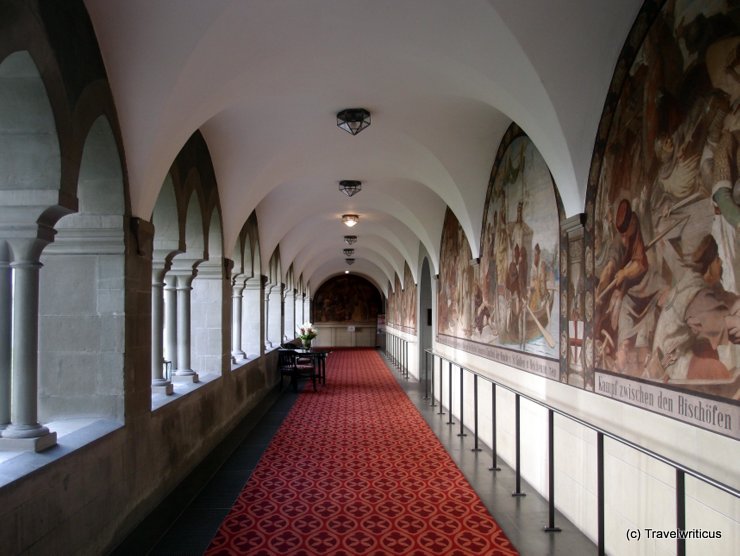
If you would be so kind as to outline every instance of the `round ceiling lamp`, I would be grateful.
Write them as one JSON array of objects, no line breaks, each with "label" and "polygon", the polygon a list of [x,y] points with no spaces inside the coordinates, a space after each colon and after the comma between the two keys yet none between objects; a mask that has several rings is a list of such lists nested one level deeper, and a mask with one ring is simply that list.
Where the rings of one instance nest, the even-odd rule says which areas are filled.
[{"label": "round ceiling lamp", "polygon": [[356,135],[370,125],[371,120],[369,111],[363,108],[348,108],[341,111],[337,115],[337,127],[346,131],[352,135]]},{"label": "round ceiling lamp", "polygon": [[349,197],[351,197],[356,194],[360,192],[362,188],[362,182],[357,180],[341,180],[339,183],[339,190],[344,193]]},{"label": "round ceiling lamp", "polygon": [[343,249],[343,254],[347,257],[351,257],[354,253],[355,250],[354,249],[346,248],[347,249]]},{"label": "round ceiling lamp", "polygon": [[345,260],[346,264],[351,265],[355,262],[355,259],[353,258],[346,258]]},{"label": "round ceiling lamp", "polygon": [[344,242],[348,245],[352,245],[357,242],[357,236],[355,235],[345,235],[344,238]]},{"label": "round ceiling lamp", "polygon": [[359,216],[356,214],[345,214],[343,215],[342,216],[342,221],[346,226],[351,227],[355,226],[359,221]]}]

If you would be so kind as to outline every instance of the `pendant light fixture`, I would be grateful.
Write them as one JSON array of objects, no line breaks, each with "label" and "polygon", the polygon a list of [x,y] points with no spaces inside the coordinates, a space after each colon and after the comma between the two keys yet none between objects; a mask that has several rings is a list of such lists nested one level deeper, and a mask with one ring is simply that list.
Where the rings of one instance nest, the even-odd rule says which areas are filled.
[{"label": "pendant light fixture", "polygon": [[362,182],[357,180],[341,180],[339,183],[339,190],[344,193],[349,197],[351,197],[360,192],[362,188]]},{"label": "pendant light fixture", "polygon": [[371,120],[369,111],[363,108],[348,108],[341,111],[337,114],[337,127],[346,131],[352,135],[356,135],[363,130],[370,126]]},{"label": "pendant light fixture", "polygon": [[355,214],[345,214],[343,215],[342,216],[342,221],[346,226],[351,227],[355,226],[359,221],[359,215]]}]

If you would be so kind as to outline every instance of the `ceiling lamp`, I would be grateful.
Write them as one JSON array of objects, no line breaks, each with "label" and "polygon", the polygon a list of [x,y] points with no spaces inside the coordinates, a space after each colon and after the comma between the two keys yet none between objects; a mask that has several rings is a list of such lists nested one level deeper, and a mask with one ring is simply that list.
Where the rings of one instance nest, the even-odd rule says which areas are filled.
[{"label": "ceiling lamp", "polygon": [[349,249],[343,249],[343,252],[346,257],[351,257],[354,253],[354,249]]},{"label": "ceiling lamp", "polygon": [[351,227],[355,226],[358,222],[360,217],[356,214],[345,214],[343,215],[342,216],[342,221],[346,226]]},{"label": "ceiling lamp", "polygon": [[353,135],[357,135],[361,131],[368,127],[371,122],[369,111],[363,108],[350,108],[340,111],[337,115],[337,126]]},{"label": "ceiling lamp", "polygon": [[352,265],[355,261],[355,259],[353,258],[346,258],[345,261],[348,265]]},{"label": "ceiling lamp", "polygon": [[346,194],[349,197],[351,197],[362,190],[362,182],[357,180],[341,180],[339,183],[339,190]]},{"label": "ceiling lamp", "polygon": [[352,245],[357,242],[357,236],[355,235],[345,235],[344,238],[344,242],[348,245]]}]

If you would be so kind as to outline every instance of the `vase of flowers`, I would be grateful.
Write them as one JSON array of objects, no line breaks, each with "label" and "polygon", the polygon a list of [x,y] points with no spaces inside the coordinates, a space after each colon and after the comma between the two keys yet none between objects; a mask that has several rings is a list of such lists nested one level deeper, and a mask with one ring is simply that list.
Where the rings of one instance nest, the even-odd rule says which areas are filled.
[{"label": "vase of flowers", "polygon": [[298,328],[298,333],[297,337],[300,339],[304,349],[310,349],[312,340],[317,336],[317,331],[310,322],[302,323]]}]

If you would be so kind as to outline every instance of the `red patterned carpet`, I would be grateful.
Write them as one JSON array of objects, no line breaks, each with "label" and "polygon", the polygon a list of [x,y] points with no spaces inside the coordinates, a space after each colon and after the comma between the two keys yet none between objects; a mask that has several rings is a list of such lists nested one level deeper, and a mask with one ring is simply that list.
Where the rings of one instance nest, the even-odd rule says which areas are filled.
[{"label": "red patterned carpet", "polygon": [[207,555],[476,555],[505,555],[518,554],[469,484],[374,350],[334,351],[327,363],[327,385],[314,392],[309,388],[302,392],[209,546]]}]

